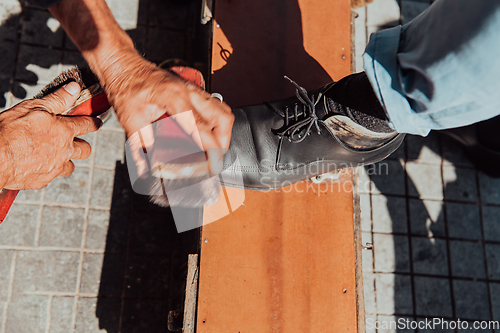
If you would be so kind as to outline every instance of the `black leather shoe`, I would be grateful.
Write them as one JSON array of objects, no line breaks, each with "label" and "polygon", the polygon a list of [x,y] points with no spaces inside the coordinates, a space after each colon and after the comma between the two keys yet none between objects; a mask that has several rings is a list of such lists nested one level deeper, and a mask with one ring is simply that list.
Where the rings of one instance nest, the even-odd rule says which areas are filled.
[{"label": "black leather shoe", "polygon": [[224,169],[221,179],[222,185],[258,190],[267,190],[280,188],[322,174],[343,169],[374,163],[384,159],[397,149],[403,141],[405,135],[396,133],[378,133],[370,131],[354,122],[349,118],[336,112],[338,105],[328,97],[328,91],[335,83],[329,84],[310,93],[290,80],[296,87],[296,96],[279,101],[243,107],[232,110],[235,117],[230,146],[223,160]]},{"label": "black leather shoe", "polygon": [[500,115],[488,120],[463,127],[440,131],[443,133],[456,140],[464,146],[465,154],[476,167],[476,168],[492,177],[500,178],[500,136],[498,133],[500,126]]}]

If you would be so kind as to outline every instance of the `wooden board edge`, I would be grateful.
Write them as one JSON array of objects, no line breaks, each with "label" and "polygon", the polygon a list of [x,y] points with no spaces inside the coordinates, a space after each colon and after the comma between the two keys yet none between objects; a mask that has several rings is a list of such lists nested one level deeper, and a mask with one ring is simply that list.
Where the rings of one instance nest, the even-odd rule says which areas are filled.
[{"label": "wooden board edge", "polygon": [[356,288],[357,331],[359,333],[366,333],[365,316],[364,287],[363,278],[362,252],[363,248],[361,230],[361,212],[360,205],[359,182],[359,175],[358,168],[354,168],[352,173],[353,177],[353,207],[354,233],[355,255],[355,266]]},{"label": "wooden board edge", "polygon": [[351,46],[350,50],[351,54],[351,64],[350,62],[351,69],[351,73],[355,73],[356,71],[356,62],[355,35],[355,19],[357,14],[352,10],[350,11],[351,17],[350,23],[351,31]]},{"label": "wooden board edge", "polygon": [[[358,168],[354,168],[352,173],[353,177],[353,208],[355,252],[356,299],[357,315],[357,333],[366,333],[364,290],[363,274],[362,255],[363,248],[361,232],[361,219],[359,185],[359,173]],[[351,73],[356,73],[355,24],[356,13],[352,10],[351,11]]]},{"label": "wooden board edge", "polygon": [[198,258],[198,254],[188,254],[188,271],[186,285],[186,290],[184,311],[183,322],[183,332],[188,333],[195,333],[195,328],[197,307],[198,285],[199,271]]}]

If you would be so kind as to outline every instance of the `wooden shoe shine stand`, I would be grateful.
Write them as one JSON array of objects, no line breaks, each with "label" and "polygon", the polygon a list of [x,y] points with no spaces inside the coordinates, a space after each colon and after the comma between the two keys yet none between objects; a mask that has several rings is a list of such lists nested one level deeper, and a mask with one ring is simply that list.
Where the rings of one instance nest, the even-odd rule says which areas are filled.
[{"label": "wooden shoe shine stand", "polygon": [[[351,170],[341,173],[339,179],[330,183],[314,184],[310,180],[280,190],[267,192],[245,191],[244,205],[230,208],[232,213],[202,227],[196,324],[196,333],[327,332],[364,332],[364,307],[361,275],[357,264],[361,265],[359,231],[356,226],[353,184],[353,174]],[[309,90],[341,78],[351,72],[351,20],[349,0],[215,0],[211,91],[221,93],[227,103],[233,107],[284,98],[294,94],[294,87],[282,77],[286,75]],[[208,222],[221,206],[217,205],[204,208],[204,220]]]}]

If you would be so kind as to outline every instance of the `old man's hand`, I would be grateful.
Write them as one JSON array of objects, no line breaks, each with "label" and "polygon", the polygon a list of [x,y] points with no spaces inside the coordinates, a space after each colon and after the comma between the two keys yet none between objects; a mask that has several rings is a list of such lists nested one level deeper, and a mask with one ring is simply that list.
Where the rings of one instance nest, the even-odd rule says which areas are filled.
[{"label": "old man's hand", "polygon": [[91,148],[89,144],[76,136],[96,131],[101,125],[100,119],[84,116],[63,116],[62,113],[73,105],[80,91],[79,85],[73,82],[41,99],[26,100],[5,111],[0,114],[0,152],[2,159],[0,179],[0,188],[16,190],[21,189],[39,189],[45,186],[56,177],[62,177],[70,175],[75,167],[71,159],[85,159],[91,154]]}]

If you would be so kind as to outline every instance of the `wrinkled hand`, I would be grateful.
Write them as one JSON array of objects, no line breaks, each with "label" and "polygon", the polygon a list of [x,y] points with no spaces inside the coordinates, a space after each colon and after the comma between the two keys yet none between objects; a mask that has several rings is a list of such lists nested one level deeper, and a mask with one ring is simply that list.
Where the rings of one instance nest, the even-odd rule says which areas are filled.
[{"label": "wrinkled hand", "polygon": [[179,124],[190,135],[196,130],[199,132],[201,142],[197,142],[200,147],[207,152],[209,165],[213,174],[220,172],[222,168],[222,159],[229,146],[234,117],[229,106],[192,84],[181,79],[175,75],[159,68],[139,56],[134,54],[130,55],[124,54],[116,64],[105,71],[104,87],[107,93],[108,98],[128,136],[157,120],[165,114],[173,115],[192,110],[197,128],[191,128],[186,124]]},{"label": "wrinkled hand", "polygon": [[13,189],[40,189],[57,177],[62,177],[70,175],[75,167],[71,159],[84,159],[90,156],[91,146],[83,140],[75,137],[97,130],[101,125],[101,121],[96,118],[81,116],[65,116],[59,115],[71,107],[76,100],[80,89],[79,84],[71,83],[42,99],[34,99],[21,102],[10,109],[0,113],[0,150],[2,155],[1,178],[0,188]]}]

